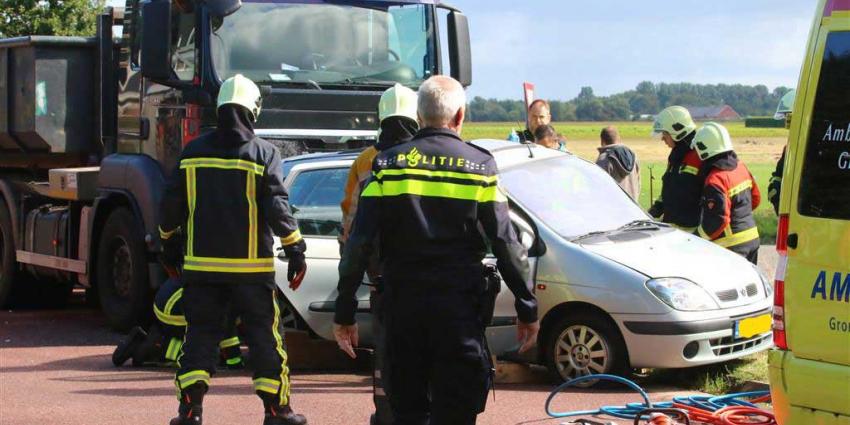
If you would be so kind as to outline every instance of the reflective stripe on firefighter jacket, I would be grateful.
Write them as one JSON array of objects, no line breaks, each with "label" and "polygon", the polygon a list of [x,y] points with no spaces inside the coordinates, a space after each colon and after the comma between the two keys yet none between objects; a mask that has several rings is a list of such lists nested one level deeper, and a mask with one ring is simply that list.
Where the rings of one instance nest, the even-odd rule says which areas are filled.
[{"label": "reflective stripe on firefighter jacket", "polygon": [[528,276],[527,252],[519,242],[509,219],[507,200],[498,185],[498,172],[495,161],[489,152],[463,141],[452,130],[427,128],[420,131],[412,141],[381,151],[373,163],[372,176],[361,194],[352,232],[345,247],[339,270],[340,277],[335,320],[337,324],[352,324],[357,303],[356,294],[377,235],[383,270],[394,275],[419,274],[459,266],[479,265],[487,252],[484,234],[489,240],[503,279],[515,295],[517,312],[521,321],[531,323],[537,319],[537,305]]},{"label": "reflective stripe on firefighter jacket", "polygon": [[703,186],[703,179],[701,175],[702,163],[697,153],[689,147],[695,133],[692,133],[677,143],[669,155],[667,168],[662,178],[662,189],[661,198],[657,200],[653,208],[664,222],[671,224],[678,228],[688,231],[694,231],[699,223],[700,215],[699,201]]},{"label": "reflective stripe on firefighter jacket", "polygon": [[187,282],[197,281],[212,282],[269,282],[274,278],[274,235],[280,236],[283,247],[303,244],[297,223],[289,208],[288,195],[284,188],[280,153],[273,145],[259,138],[241,143],[222,143],[213,132],[202,136],[188,144],[184,149],[177,169],[172,173],[164,195],[161,214],[160,236],[165,246],[178,234],[184,234],[185,248],[183,280]]},{"label": "reflective stripe on firefighter jacket", "polygon": [[724,159],[724,162],[731,165],[720,168],[713,167],[707,174],[701,202],[702,212],[699,233],[702,237],[734,251],[747,250],[758,244],[759,235],[753,215],[753,211],[760,205],[760,191],[753,177],[745,165],[737,160],[732,153],[733,161]]}]

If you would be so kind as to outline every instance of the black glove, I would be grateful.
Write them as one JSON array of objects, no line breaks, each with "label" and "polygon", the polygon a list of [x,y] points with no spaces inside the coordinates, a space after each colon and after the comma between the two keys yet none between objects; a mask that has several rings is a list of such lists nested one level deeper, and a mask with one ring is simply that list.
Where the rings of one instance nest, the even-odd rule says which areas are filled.
[{"label": "black glove", "polygon": [[287,278],[290,283],[290,288],[296,291],[301,284],[306,273],[307,266],[304,252],[306,251],[306,243],[302,240],[297,243],[290,246],[285,246],[283,249],[288,260],[288,267]]},{"label": "black glove", "polygon": [[648,212],[653,218],[658,219],[662,218],[664,211],[663,207],[663,203],[659,201],[656,201],[651,207],[648,211]]}]

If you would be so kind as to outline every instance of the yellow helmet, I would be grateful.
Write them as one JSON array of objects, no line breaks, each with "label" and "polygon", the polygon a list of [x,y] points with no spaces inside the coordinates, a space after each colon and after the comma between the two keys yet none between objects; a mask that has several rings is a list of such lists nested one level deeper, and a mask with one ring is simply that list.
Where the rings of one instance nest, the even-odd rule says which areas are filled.
[{"label": "yellow helmet", "polygon": [[217,109],[226,104],[234,104],[242,106],[249,110],[252,115],[252,120],[256,121],[260,113],[261,107],[261,94],[260,90],[255,83],[241,74],[238,74],[224,81],[220,89],[217,100]]},{"label": "yellow helmet", "polygon": [[696,129],[696,125],[687,109],[681,106],[671,106],[661,111],[656,117],[653,126],[653,135],[660,136],[663,131],[669,133],[673,140],[677,142],[681,140]]},{"label": "yellow helmet", "polygon": [[398,116],[409,118],[415,121],[417,120],[417,105],[418,97],[416,92],[411,89],[400,84],[396,85],[386,90],[382,95],[379,102],[379,120],[382,121],[389,117]]},{"label": "yellow helmet", "polygon": [[697,131],[692,143],[691,147],[697,151],[701,160],[705,160],[721,153],[732,151],[733,147],[732,141],[727,129],[723,126],[714,122],[708,122]]}]

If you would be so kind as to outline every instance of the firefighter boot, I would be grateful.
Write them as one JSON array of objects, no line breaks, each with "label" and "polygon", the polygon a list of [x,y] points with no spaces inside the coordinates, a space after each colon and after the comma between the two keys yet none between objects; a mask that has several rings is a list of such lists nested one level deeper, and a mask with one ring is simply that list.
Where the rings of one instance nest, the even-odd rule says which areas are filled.
[{"label": "firefighter boot", "polygon": [[113,364],[117,367],[122,366],[133,354],[140,345],[145,341],[147,334],[141,327],[135,326],[137,327],[132,328],[125,339],[121,341],[113,352],[112,359]]},{"label": "firefighter boot", "polygon": [[206,384],[202,383],[195,383],[182,390],[180,396],[180,404],[178,408],[178,416],[170,420],[169,425],[202,425],[202,404],[204,396],[208,388]]},{"label": "firefighter boot", "polygon": [[132,364],[137,367],[142,366],[146,363],[153,363],[160,362],[163,357],[163,336],[157,325],[152,325],[149,330],[146,337],[134,349],[132,353]]},{"label": "firefighter boot", "polygon": [[263,401],[265,412],[265,417],[263,425],[307,425],[307,419],[302,415],[294,413],[290,405],[280,405],[278,396],[266,393],[257,393]]}]

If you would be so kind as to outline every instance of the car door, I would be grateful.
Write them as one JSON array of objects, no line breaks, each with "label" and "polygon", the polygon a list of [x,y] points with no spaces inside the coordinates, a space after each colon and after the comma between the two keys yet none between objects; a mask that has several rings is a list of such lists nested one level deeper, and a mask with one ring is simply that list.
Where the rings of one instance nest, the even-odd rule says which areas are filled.
[{"label": "car door", "polygon": [[[277,284],[289,304],[310,329],[324,339],[332,340],[333,318],[337,293],[338,265],[340,258],[340,249],[338,238],[342,228],[342,214],[340,206],[351,161],[328,161],[295,165],[283,182],[290,196],[290,205],[299,224],[300,230],[307,245],[306,257],[308,268],[304,281],[297,291],[290,290],[286,277],[287,262],[282,250],[276,262],[276,276]],[[357,320],[363,330],[370,329],[369,300],[369,288],[362,285],[357,294],[359,301]],[[365,333],[362,344],[369,344],[369,335]]]}]

